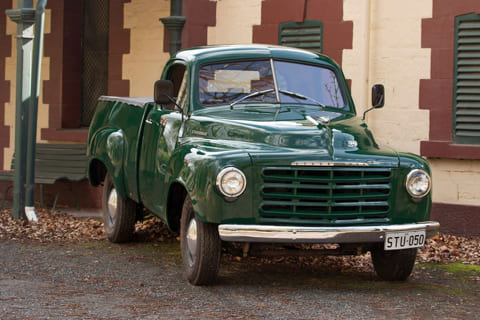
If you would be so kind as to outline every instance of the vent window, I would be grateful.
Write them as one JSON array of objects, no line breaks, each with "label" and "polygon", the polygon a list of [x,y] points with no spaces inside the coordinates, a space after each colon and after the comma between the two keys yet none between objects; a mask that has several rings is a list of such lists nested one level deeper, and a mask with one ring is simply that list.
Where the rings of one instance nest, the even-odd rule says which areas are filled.
[{"label": "vent window", "polygon": [[457,17],[455,23],[455,58],[453,106],[453,140],[457,143],[480,144],[480,15],[474,14],[469,14]]},{"label": "vent window", "polygon": [[280,24],[279,29],[279,44],[282,45],[304,49],[312,51],[323,52],[323,23],[320,21],[307,20],[301,23],[295,22],[288,22]]}]

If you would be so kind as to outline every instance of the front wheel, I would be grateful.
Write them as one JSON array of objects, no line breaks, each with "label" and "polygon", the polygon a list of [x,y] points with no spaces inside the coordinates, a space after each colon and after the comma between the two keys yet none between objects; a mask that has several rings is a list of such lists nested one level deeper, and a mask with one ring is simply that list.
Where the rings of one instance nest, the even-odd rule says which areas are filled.
[{"label": "front wheel", "polygon": [[371,250],[372,260],[375,271],[380,278],[387,281],[405,281],[410,275],[414,266],[417,253],[417,248],[385,251],[382,244],[381,246],[377,246]]},{"label": "front wheel", "polygon": [[187,279],[192,285],[206,285],[214,283],[217,277],[220,263],[221,251],[221,241],[219,237],[217,225],[203,222],[195,215],[190,198],[187,196],[184,202],[182,211],[180,232],[181,240],[181,248],[182,258]]},{"label": "front wheel", "polygon": [[131,240],[133,236],[136,217],[137,204],[131,199],[122,197],[118,192],[109,173],[107,173],[104,181],[104,185],[102,197],[103,216],[104,224],[104,229],[107,236],[110,241],[116,243],[126,242]]}]

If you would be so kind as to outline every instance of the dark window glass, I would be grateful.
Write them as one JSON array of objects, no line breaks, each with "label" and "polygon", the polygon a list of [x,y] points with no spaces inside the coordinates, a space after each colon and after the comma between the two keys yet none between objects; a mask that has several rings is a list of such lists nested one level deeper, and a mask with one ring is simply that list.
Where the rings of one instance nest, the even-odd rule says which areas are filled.
[{"label": "dark window glass", "polygon": [[94,112],[97,100],[102,95],[106,95],[108,91],[108,58],[109,26],[109,0],[83,0],[82,45],[82,74],[81,97],[82,101],[81,110],[81,126],[89,126],[91,120]]}]

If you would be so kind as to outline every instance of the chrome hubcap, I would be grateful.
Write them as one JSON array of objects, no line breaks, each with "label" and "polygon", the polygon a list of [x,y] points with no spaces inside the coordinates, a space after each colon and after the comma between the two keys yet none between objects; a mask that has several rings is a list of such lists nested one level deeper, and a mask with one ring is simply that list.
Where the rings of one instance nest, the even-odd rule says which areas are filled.
[{"label": "chrome hubcap", "polygon": [[114,222],[117,215],[117,192],[115,188],[112,188],[112,189],[109,194],[108,199],[108,215],[111,225]]},{"label": "chrome hubcap", "polygon": [[187,229],[186,238],[189,261],[191,267],[196,259],[197,251],[197,224],[194,218],[193,217],[190,221]]}]

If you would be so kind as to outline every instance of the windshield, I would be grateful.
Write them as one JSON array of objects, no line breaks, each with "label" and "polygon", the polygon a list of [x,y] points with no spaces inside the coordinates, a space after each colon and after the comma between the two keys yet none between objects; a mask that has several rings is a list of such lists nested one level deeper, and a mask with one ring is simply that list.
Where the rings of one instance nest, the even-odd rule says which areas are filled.
[{"label": "windshield", "polygon": [[317,105],[342,109],[346,106],[335,72],[325,67],[284,61],[260,60],[262,61],[241,61],[203,65],[199,71],[199,103],[207,107],[221,105],[234,105],[241,102],[243,104],[263,102],[268,103],[296,103]]}]

